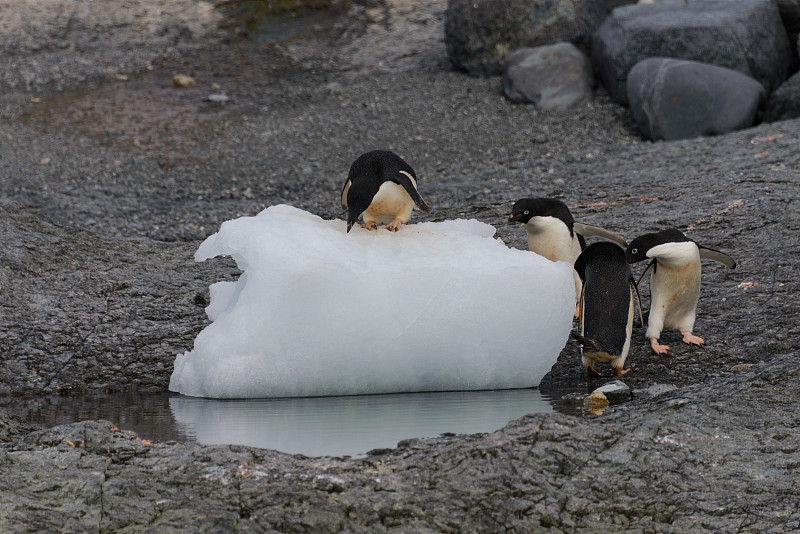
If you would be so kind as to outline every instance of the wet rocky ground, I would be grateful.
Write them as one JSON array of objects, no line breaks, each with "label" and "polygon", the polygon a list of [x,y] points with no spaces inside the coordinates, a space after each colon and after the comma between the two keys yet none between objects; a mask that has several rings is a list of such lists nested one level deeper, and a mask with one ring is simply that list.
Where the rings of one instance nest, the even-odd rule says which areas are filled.
[{"label": "wet rocky ground", "polygon": [[[527,416],[492,434],[407,441],[363,459],[312,459],[247,448],[150,443],[101,421],[35,429],[0,411],[0,530],[10,532],[69,531],[412,532],[579,531],[682,532],[788,532],[800,528],[796,504],[798,368],[793,340],[798,337],[797,271],[800,120],[768,124],[723,136],[666,143],[643,142],[628,113],[599,90],[593,102],[572,110],[547,113],[503,99],[498,78],[475,79],[451,70],[444,51],[442,25],[446,2],[395,1],[354,5],[349,15],[294,22],[277,40],[245,41],[225,14],[201,2],[170,2],[161,12],[140,0],[135,21],[117,25],[111,11],[101,46],[90,44],[98,29],[74,3],[69,26],[21,25],[36,2],[1,3],[0,46],[4,68],[0,101],[0,394],[25,398],[76,390],[165,390],[175,354],[187,350],[206,323],[207,285],[239,274],[231,262],[193,263],[194,250],[222,222],[283,201],[326,217],[339,217],[338,194],[350,162],[363,151],[384,146],[404,155],[420,175],[420,189],[435,209],[417,221],[469,216],[495,225],[508,245],[525,248],[524,230],[505,223],[513,201],[524,196],[553,196],[568,202],[577,220],[603,226],[628,237],[674,225],[702,244],[722,250],[738,260],[736,270],[706,263],[695,331],[707,341],[703,347],[688,347],[672,332],[661,338],[672,347],[668,356],[653,355],[637,326],[626,379],[637,398],[589,420],[557,414]],[[601,385],[603,379],[586,379],[575,344],[569,342],[541,389]],[[193,76],[195,88],[174,87],[174,74]]]}]

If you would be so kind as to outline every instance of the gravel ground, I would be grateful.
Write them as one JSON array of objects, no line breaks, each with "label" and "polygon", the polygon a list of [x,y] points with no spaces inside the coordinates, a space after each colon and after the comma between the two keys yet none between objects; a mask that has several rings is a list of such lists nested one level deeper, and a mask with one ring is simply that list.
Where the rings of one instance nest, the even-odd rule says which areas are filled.
[{"label": "gravel ground", "polygon": [[[451,71],[444,51],[442,25],[446,2],[394,1],[357,6],[343,19],[316,15],[280,41],[244,42],[203,2],[170,2],[179,11],[147,11],[145,0],[120,7],[140,6],[142,28],[150,28],[168,12],[194,17],[165,26],[194,28],[166,48],[155,31],[141,46],[112,13],[103,45],[78,47],[72,63],[48,46],[17,45],[22,15],[37,2],[0,3],[0,59],[5,67],[0,105],[0,293],[0,394],[28,396],[79,389],[166,389],[175,354],[187,349],[207,321],[203,311],[209,283],[238,274],[231,262],[192,263],[193,250],[224,221],[283,201],[329,218],[341,216],[337,197],[351,160],[368,149],[389,148],[403,155],[420,175],[420,190],[435,209],[417,221],[469,216],[493,224],[508,245],[525,248],[525,230],[505,223],[513,201],[524,196],[553,196],[568,202],[577,220],[604,226],[629,238],[668,226],[677,226],[701,244],[727,252],[739,262],[734,271],[709,262],[705,267],[696,333],[707,340],[704,347],[687,347],[672,332],[661,338],[672,346],[670,356],[654,356],[637,326],[626,379],[640,399],[589,422],[560,415],[525,418],[496,435],[448,438],[401,448],[368,468],[353,461],[307,460],[245,449],[158,445],[156,452],[98,422],[34,433],[9,417],[0,418],[1,502],[17,498],[0,529],[20,532],[27,512],[46,502],[39,526],[54,531],[96,526],[103,531],[161,525],[180,532],[179,518],[144,503],[161,499],[194,518],[185,524],[210,528],[203,505],[230,515],[232,528],[289,531],[338,530],[430,532],[497,530],[505,517],[510,529],[681,531],[791,531],[799,520],[784,504],[799,497],[791,485],[796,423],[789,410],[800,398],[793,384],[798,326],[796,261],[800,212],[796,206],[800,160],[800,121],[778,122],[723,136],[666,143],[642,142],[627,111],[611,103],[600,88],[593,102],[565,112],[544,112],[504,100],[498,78],[478,79]],[[293,482],[269,482],[274,502],[307,502],[303,513],[259,516],[261,486],[236,485],[213,469],[237,468],[270,461]],[[541,388],[600,385],[583,374],[576,345],[570,341]],[[67,464],[87,492],[73,506],[84,522],[61,515],[67,481],[48,486],[41,476]],[[82,20],[77,0],[74,18],[64,52],[98,30]],[[123,485],[142,479],[141,500],[124,501]],[[195,89],[174,88],[172,77],[180,72],[198,80]],[[193,504],[170,493],[173,482],[201,497]],[[30,26],[41,43],[55,40],[52,26]],[[651,399],[652,385],[678,385],[674,392]],[[102,436],[83,449],[74,447],[78,435]],[[190,474],[167,477],[180,462],[191,464]],[[13,82],[22,71],[36,73],[34,84]],[[395,492],[395,497],[376,503],[369,492]],[[38,481],[46,488],[37,496],[26,490]],[[226,94],[224,105],[208,101],[210,94]],[[748,494],[740,503],[726,487]],[[373,484],[389,472],[385,487]],[[639,529],[634,518],[649,518]]]},{"label": "gravel ground", "polygon": [[[444,51],[442,27],[445,3],[396,2],[372,8],[358,7],[347,18],[314,18],[298,26],[290,39],[254,43],[232,37],[204,47],[193,39],[141,73],[60,93],[43,83],[0,129],[0,184],[10,232],[38,219],[83,269],[75,270],[70,262],[46,262],[49,251],[23,246],[25,268],[49,272],[40,303],[30,302],[31,289],[7,271],[5,287],[20,302],[8,301],[10,366],[2,391],[17,393],[68,388],[165,387],[175,353],[186,349],[205,322],[201,307],[209,283],[236,273],[228,262],[197,266],[188,261],[198,243],[227,219],[255,213],[272,204],[286,202],[328,218],[342,216],[337,197],[350,162],[363,151],[382,147],[397,151],[415,167],[433,211],[414,220],[474,217],[497,226],[498,236],[511,246],[526,248],[523,229],[505,223],[513,201],[524,196],[553,196],[568,202],[578,220],[605,226],[629,238],[672,224],[705,245],[726,251],[740,262],[735,272],[707,264],[696,332],[709,341],[703,349],[684,346],[666,334],[674,349],[670,358],[656,358],[642,341],[633,345],[629,381],[637,387],[659,382],[692,383],[791,349],[791,333],[766,321],[752,323],[752,307],[786,311],[793,282],[779,237],[786,235],[797,157],[794,121],[768,125],[722,137],[653,144],[641,140],[627,111],[612,104],[600,88],[593,103],[563,112],[539,112],[532,106],[510,104],[500,93],[499,78],[477,79],[451,71]],[[572,342],[543,386],[586,382]],[[179,72],[196,78],[195,89],[174,88],[171,78]],[[152,261],[130,272],[119,267],[136,265],[143,250]],[[206,101],[209,94],[225,94],[230,100],[223,104]],[[59,320],[37,321],[43,305]],[[119,48],[102,51],[126,57],[126,33]],[[733,343],[729,332],[733,323],[739,327]],[[763,350],[751,350],[756,335]],[[82,250],[104,251],[102,258]]]}]

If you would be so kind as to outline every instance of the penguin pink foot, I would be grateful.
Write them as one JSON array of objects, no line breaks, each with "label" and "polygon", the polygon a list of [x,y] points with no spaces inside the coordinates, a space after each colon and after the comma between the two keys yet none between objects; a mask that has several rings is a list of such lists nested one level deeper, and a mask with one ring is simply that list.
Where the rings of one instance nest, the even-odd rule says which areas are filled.
[{"label": "penguin pink foot", "polygon": [[598,371],[594,369],[593,365],[590,365],[586,367],[587,375],[592,376],[599,377],[603,377],[603,374],[599,373]]},{"label": "penguin pink foot", "polygon": [[392,221],[387,224],[386,228],[390,231],[395,231],[395,232],[399,230],[403,222],[399,219],[393,219]]},{"label": "penguin pink foot", "polygon": [[631,371],[631,369],[630,368],[626,369],[618,368],[612,366],[613,371],[612,374],[614,376],[620,376],[625,374]]},{"label": "penguin pink foot", "polygon": [[362,223],[361,227],[367,230],[376,230],[377,228],[377,223],[374,221],[370,221],[363,224]]},{"label": "penguin pink foot", "polygon": [[668,345],[659,345],[657,338],[650,338],[650,344],[652,349],[655,353],[660,355],[663,354],[667,354],[669,347]]},{"label": "penguin pink foot", "polygon": [[697,336],[692,335],[691,332],[681,332],[683,337],[682,340],[685,343],[693,345],[700,345],[704,344],[704,340]]}]

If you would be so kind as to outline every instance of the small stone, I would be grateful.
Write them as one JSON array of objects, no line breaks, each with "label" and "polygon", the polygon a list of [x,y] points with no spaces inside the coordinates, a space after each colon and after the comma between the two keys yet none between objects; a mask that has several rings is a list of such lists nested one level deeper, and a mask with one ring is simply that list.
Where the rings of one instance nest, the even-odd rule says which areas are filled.
[{"label": "small stone", "polygon": [[742,363],[743,364],[738,364],[733,366],[731,369],[732,371],[736,372],[744,370],[754,366],[754,364]]},{"label": "small stone", "polygon": [[590,395],[585,398],[583,402],[585,407],[603,407],[608,406],[609,402],[605,394],[601,391],[595,390]]},{"label": "small stone", "polygon": [[40,164],[43,165],[49,165],[51,162],[51,158],[47,157],[45,157],[40,160]]},{"label": "small stone", "polygon": [[192,88],[196,86],[196,81],[192,77],[180,74],[178,74],[173,77],[173,85],[177,87],[186,88]]},{"label": "small stone", "polygon": [[210,94],[207,98],[207,100],[214,103],[218,103],[222,104],[227,102],[229,101],[229,97],[227,95],[223,94],[213,93],[215,94]]},{"label": "small stone", "polygon": [[615,380],[615,381],[607,383],[595,389],[593,393],[597,392],[603,394],[609,401],[616,401],[629,400],[631,397],[631,390],[629,386],[620,380]]}]

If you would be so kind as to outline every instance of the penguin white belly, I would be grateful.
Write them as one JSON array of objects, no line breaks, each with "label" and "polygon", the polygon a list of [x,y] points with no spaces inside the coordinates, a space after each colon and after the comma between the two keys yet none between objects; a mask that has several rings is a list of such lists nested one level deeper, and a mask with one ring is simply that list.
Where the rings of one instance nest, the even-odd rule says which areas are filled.
[{"label": "penguin white belly", "polygon": [[402,186],[393,182],[386,181],[382,184],[369,206],[363,213],[363,218],[365,222],[374,222],[378,224],[388,223],[395,219],[399,219],[403,224],[407,223],[411,216],[414,205],[414,201]]},{"label": "penguin white belly", "polygon": [[651,338],[658,338],[662,330],[669,329],[674,329],[680,332],[692,332],[696,315],[696,309],[699,297],[701,270],[699,257],[678,265],[670,265],[659,261],[655,272],[650,279],[651,289],[651,302],[650,315],[646,337]]},{"label": "penguin white belly", "polygon": [[[568,227],[560,220],[554,217],[533,217],[526,225],[529,250],[547,258],[552,261],[566,261],[572,265],[581,253],[581,247],[576,233],[570,234]],[[576,290],[576,301],[580,298],[582,283],[578,274],[573,270],[574,281]]]}]

